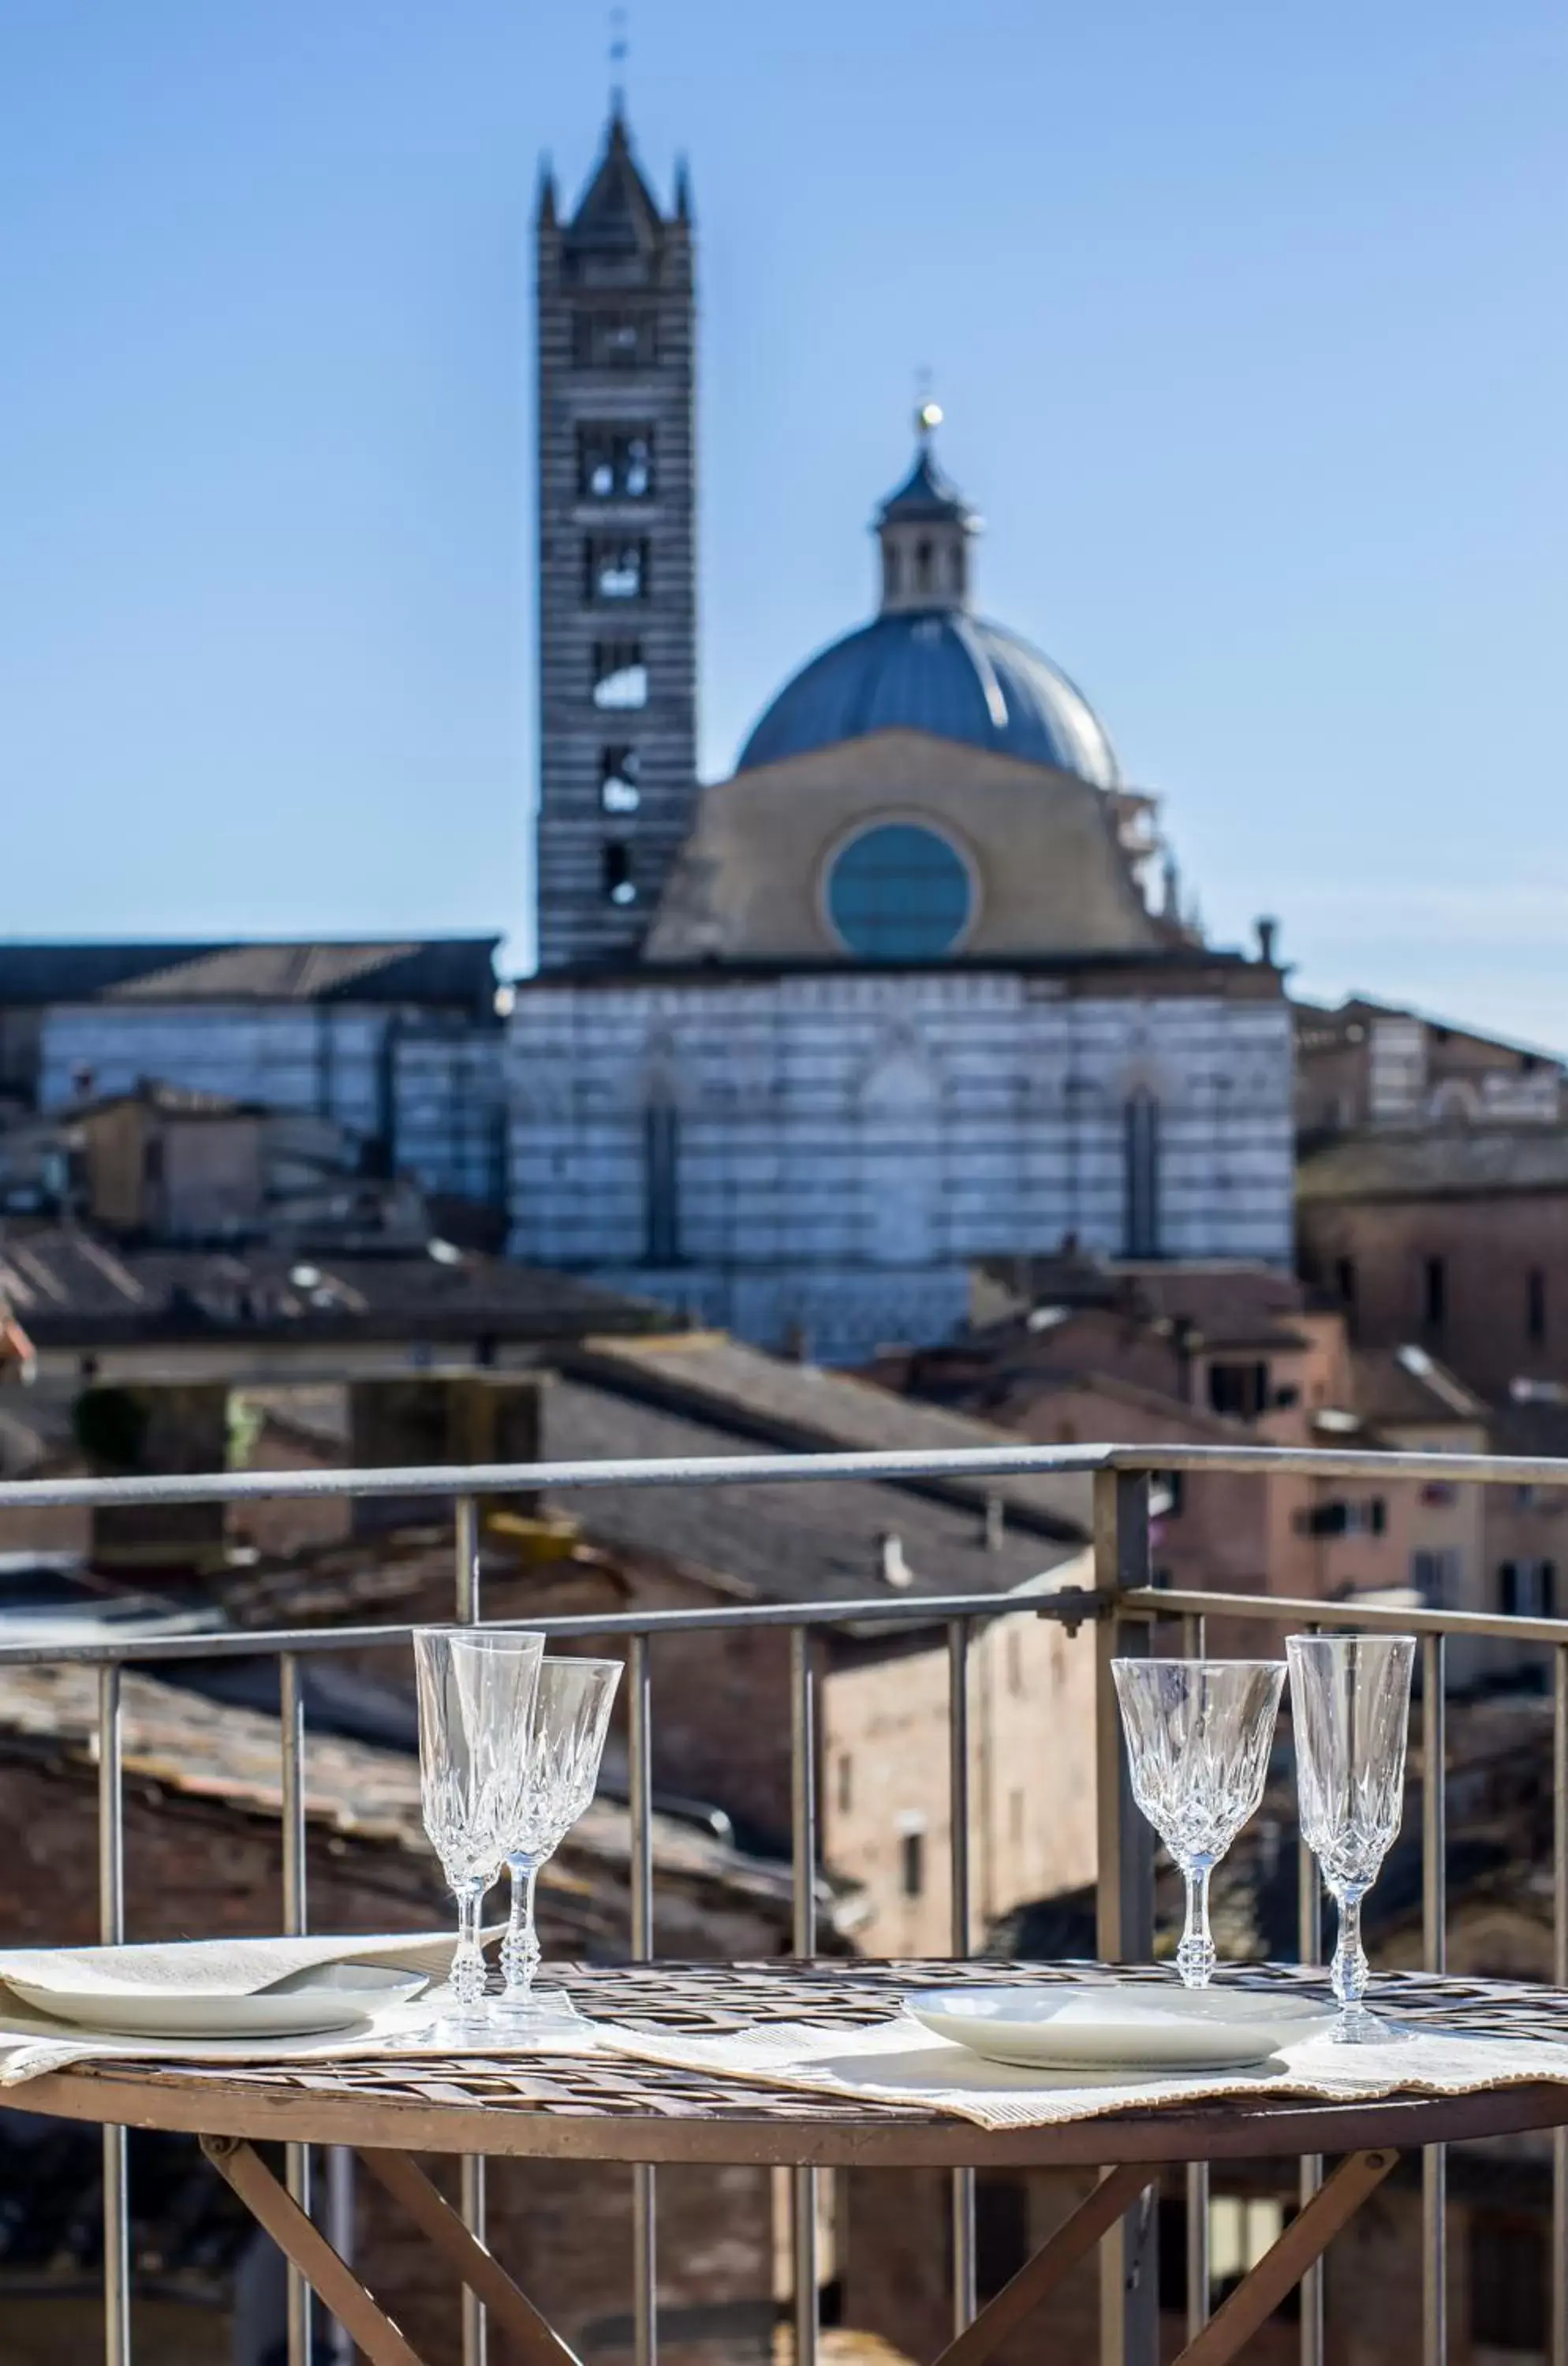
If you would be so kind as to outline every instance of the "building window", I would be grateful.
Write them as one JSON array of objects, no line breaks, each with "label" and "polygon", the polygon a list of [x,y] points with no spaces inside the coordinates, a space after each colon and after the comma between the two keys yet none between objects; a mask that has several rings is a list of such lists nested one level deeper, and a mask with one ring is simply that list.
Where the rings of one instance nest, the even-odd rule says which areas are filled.
[{"label": "building window", "polygon": [[624,427],[592,425],[581,427],[578,433],[578,475],[580,497],[589,500],[642,500],[649,497],[653,489],[653,431],[649,426]]},{"label": "building window", "polygon": [[1269,1368],[1267,1362],[1210,1362],[1207,1370],[1207,1391],[1210,1409],[1216,1414],[1247,1421],[1255,1420],[1269,1404]]},{"label": "building window", "polygon": [[593,536],[586,541],[584,558],[584,598],[591,603],[637,601],[647,597],[649,575],[649,546],[646,539],[631,540]]},{"label": "building window", "polygon": [[1556,1572],[1554,1560],[1549,1559],[1528,1559],[1503,1562],[1499,1569],[1499,1605],[1505,1615],[1544,1618],[1555,1616]]},{"label": "building window", "polygon": [[1429,1256],[1423,1261],[1423,1302],[1425,1325],[1430,1330],[1440,1331],[1445,1324],[1447,1307],[1447,1283],[1446,1262],[1442,1256]]},{"label": "building window", "polygon": [[934,829],[906,822],[874,826],[852,839],[834,858],[826,882],[826,918],[848,952],[866,960],[933,959],[951,952],[967,930],[976,900],[969,868],[953,843]]},{"label": "building window", "polygon": [[635,904],[638,897],[632,869],[630,848],[623,841],[606,841],[602,851],[602,885],[605,900],[617,907],[625,907]]},{"label": "building window", "polygon": [[1021,1638],[1015,1625],[1009,1625],[1006,1636],[1006,1656],[1007,1687],[1009,1694],[1016,1698],[1021,1696],[1024,1690],[1023,1670]]},{"label": "building window", "polygon": [[1527,1277],[1526,1332],[1529,1344],[1538,1346],[1545,1346],[1547,1335],[1546,1279],[1542,1268],[1530,1268]]},{"label": "building window", "polygon": [[608,641],[593,645],[592,703],[601,710],[632,710],[646,707],[649,695],[648,673],[641,645],[638,641]]},{"label": "building window", "polygon": [[640,760],[637,750],[631,747],[616,746],[602,749],[600,760],[600,801],[602,809],[607,813],[624,814],[637,811],[640,806]]},{"label": "building window", "polygon": [[1469,2250],[1470,2337],[1477,2349],[1521,2352],[1537,2358],[1544,2354],[1548,2338],[1548,2264],[1545,2229],[1530,2218],[1478,2210],[1471,2219]]},{"label": "building window", "polygon": [[1025,1794],[1021,1789],[1013,1788],[1010,1792],[1009,1813],[1010,1841],[1016,1845],[1021,1844],[1024,1839],[1025,1820]]},{"label": "building window", "polygon": [[640,310],[594,310],[577,314],[574,325],[574,360],[577,366],[591,368],[631,368],[651,363],[655,357],[654,322],[652,313]]},{"label": "building window", "polygon": [[853,1784],[853,1763],[852,1754],[846,1752],[840,1754],[838,1760],[837,1790],[837,1806],[840,1813],[848,1815],[852,1806]]},{"label": "building window", "polygon": [[644,1115],[644,1152],[645,1249],[648,1261],[654,1266],[668,1266],[680,1260],[679,1180],[679,1111],[672,1101],[662,1098],[648,1104]]},{"label": "building window", "polygon": [[934,553],[932,544],[928,540],[923,539],[917,545],[916,557],[916,587],[919,592],[927,592],[932,588]]},{"label": "building window", "polygon": [[1386,1499],[1375,1497],[1360,1502],[1337,1500],[1324,1503],[1295,1517],[1298,1532],[1319,1538],[1348,1536],[1382,1536],[1386,1531]]},{"label": "building window", "polygon": [[901,1894],[907,1899],[915,1899],[923,1895],[925,1885],[925,1836],[923,1831],[914,1830],[901,1833],[899,1845]]},{"label": "building window", "polygon": [[1152,1092],[1141,1087],[1129,1095],[1123,1105],[1123,1255],[1133,1258],[1151,1258],[1159,1256],[1159,1103]]},{"label": "building window", "polygon": [[1418,1549],[1412,1553],[1411,1565],[1412,1585],[1428,1607],[1454,1606],[1460,1591],[1461,1558],[1456,1549]]}]

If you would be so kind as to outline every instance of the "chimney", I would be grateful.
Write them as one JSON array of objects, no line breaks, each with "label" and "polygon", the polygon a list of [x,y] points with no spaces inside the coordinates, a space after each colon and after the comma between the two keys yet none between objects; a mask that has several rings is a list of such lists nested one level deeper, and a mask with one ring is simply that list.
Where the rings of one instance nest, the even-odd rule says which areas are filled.
[{"label": "chimney", "polygon": [[985,1507],[984,1541],[987,1551],[998,1552],[1003,1549],[1006,1533],[1006,1513],[1005,1501],[999,1493],[987,1493]]},{"label": "chimney", "polygon": [[1279,924],[1275,918],[1260,917],[1255,922],[1259,963],[1270,966],[1276,965],[1276,944]]}]

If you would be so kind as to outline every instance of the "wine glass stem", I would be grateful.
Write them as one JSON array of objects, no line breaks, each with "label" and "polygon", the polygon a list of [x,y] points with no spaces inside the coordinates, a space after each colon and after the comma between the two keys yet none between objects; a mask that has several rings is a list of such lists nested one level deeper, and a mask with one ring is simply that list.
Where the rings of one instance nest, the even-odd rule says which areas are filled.
[{"label": "wine glass stem", "polygon": [[1212,1866],[1205,1861],[1184,1866],[1187,1901],[1185,1928],[1177,1953],[1178,1970],[1184,1985],[1192,1989],[1209,1984],[1217,1955],[1209,1929],[1209,1892]]},{"label": "wine glass stem", "polygon": [[458,1921],[458,1939],[450,1971],[450,1989],[455,2000],[465,2007],[477,2003],[484,1992],[485,1968],[480,1936],[481,1916],[484,1890],[482,1886],[468,1886],[457,1892]]},{"label": "wine glass stem", "polygon": [[526,2001],[542,1955],[535,1923],[535,1895],[540,1862],[537,1858],[515,1858],[508,1861],[512,1882],[509,1926],[500,1953],[507,1999],[513,2002]]},{"label": "wine glass stem", "polygon": [[1369,1964],[1360,1940],[1360,1915],[1363,1892],[1359,1888],[1348,1888],[1336,1894],[1339,1923],[1337,1943],[1331,1966],[1331,1979],[1335,1997],[1343,2006],[1360,2004],[1368,1986]]}]

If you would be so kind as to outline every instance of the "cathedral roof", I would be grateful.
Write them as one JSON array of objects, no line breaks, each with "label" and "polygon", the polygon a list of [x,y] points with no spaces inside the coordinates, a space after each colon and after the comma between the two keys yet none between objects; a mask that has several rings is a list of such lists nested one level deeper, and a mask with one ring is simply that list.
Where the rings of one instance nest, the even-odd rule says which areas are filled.
[{"label": "cathedral roof", "polygon": [[[886,613],[816,654],[782,689],[751,731],[737,763],[738,772],[886,728],[903,727],[1056,767],[1105,790],[1120,785],[1117,763],[1108,736],[1082,693],[1047,658],[1004,627],[957,609]],[[919,464],[907,487],[892,499],[898,501],[921,472]]]}]

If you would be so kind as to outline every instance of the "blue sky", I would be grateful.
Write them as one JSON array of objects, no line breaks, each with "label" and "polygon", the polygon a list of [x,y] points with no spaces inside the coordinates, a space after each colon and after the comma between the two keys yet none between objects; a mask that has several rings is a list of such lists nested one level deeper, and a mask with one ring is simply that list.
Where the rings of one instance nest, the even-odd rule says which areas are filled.
[{"label": "blue sky", "polygon": [[[1568,17],[1558,0],[1323,0],[1313,11],[1129,0],[1068,9],[1031,0],[806,0],[769,12],[699,0],[633,0],[629,85],[634,132],[656,184],[689,152],[701,233],[705,764],[718,772],[778,681],[870,603],[869,510],[906,467],[915,371],[929,365],[948,414],[942,457],[987,516],[980,602],[1064,663],[1103,714],[1131,779],[1156,791],[1212,929],[1229,941],[1270,910],[1307,991],[1361,988],[1568,1045],[1568,325],[1558,243],[1568,187]],[[506,930],[525,945],[532,744],[528,211],[542,149],[575,187],[592,162],[606,87],[603,12],[494,0],[7,0],[0,41],[0,932],[25,935]]]}]

